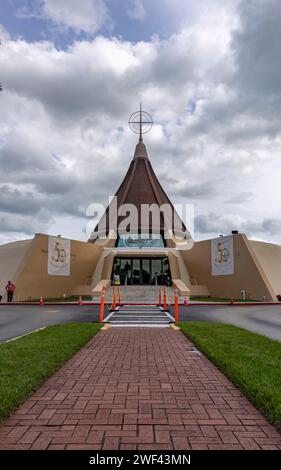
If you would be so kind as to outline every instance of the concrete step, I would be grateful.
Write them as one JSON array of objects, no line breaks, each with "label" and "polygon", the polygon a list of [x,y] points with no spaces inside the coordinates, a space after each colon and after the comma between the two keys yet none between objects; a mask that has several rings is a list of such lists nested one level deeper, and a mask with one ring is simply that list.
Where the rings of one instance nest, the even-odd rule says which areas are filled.
[{"label": "concrete step", "polygon": [[119,326],[146,327],[166,327],[175,320],[161,308],[156,306],[152,307],[142,305],[137,307],[129,306],[122,306],[110,314],[105,318],[105,322],[109,322],[113,327]]},{"label": "concrete step", "polygon": [[169,321],[161,320],[148,320],[150,319],[140,320],[136,319],[134,320],[130,319],[126,319],[122,320],[113,319],[109,321],[111,325],[122,324],[135,324],[133,325],[137,324],[141,326],[142,324],[161,325],[169,325],[170,323]]},{"label": "concrete step", "polygon": [[129,323],[123,324],[119,323],[117,324],[113,324],[111,325],[115,328],[118,327],[127,327],[134,328],[132,327],[145,328],[147,327],[152,328],[168,328],[170,327],[169,324],[148,324],[150,323],[134,324]]},{"label": "concrete step", "polygon": [[[126,302],[147,304],[148,303],[156,304],[158,302],[160,286],[120,286],[120,297],[122,303]],[[108,303],[112,302],[113,294],[113,286],[108,288],[105,297],[105,301]],[[174,289],[170,287],[169,289],[167,286],[166,290],[167,294],[168,302],[172,302],[174,295]],[[161,288],[163,298],[163,285]],[[116,293],[118,296],[118,291],[116,287]]]},{"label": "concrete step", "polygon": [[[117,298],[118,301],[118,291],[120,288],[120,294],[121,304],[128,304],[157,305],[159,298],[159,294],[160,286],[123,286],[117,287],[115,287]],[[174,287],[166,287],[167,299],[167,304],[171,306],[174,302]],[[114,286],[109,286],[106,292],[105,299],[106,304],[111,305],[112,303]],[[184,297],[179,295],[179,303],[184,303]],[[92,298],[95,301],[100,302],[100,295]],[[163,303],[163,285],[161,288],[162,298]]]}]

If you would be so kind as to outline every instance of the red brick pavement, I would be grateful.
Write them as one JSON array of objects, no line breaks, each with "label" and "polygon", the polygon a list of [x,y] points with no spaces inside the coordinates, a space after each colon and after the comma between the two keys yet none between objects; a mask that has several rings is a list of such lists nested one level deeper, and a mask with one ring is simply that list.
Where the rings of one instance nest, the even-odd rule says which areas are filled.
[{"label": "red brick pavement", "polygon": [[192,345],[182,333],[168,328],[114,328],[99,332],[92,341],[71,359],[15,412],[0,428],[0,449],[112,449],[158,449],[281,449],[281,436],[238,390],[207,358],[192,351]]}]

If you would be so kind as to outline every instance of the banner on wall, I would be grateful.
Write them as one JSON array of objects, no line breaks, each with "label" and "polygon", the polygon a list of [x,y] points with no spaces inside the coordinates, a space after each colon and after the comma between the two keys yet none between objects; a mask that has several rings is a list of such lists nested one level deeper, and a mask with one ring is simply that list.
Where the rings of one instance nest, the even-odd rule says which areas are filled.
[{"label": "banner on wall", "polygon": [[58,237],[49,236],[48,245],[48,274],[56,276],[70,276],[70,240],[68,240]]},{"label": "banner on wall", "polygon": [[234,274],[234,266],[233,243],[233,236],[225,236],[227,237],[222,237],[212,240],[211,252],[212,260],[212,276],[226,275],[230,275]]}]

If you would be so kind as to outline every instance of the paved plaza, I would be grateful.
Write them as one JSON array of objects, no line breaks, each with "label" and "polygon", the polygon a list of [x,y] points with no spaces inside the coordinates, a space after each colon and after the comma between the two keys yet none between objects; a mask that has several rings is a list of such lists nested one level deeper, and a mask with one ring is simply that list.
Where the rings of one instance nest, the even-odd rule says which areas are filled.
[{"label": "paved plaza", "polygon": [[182,333],[169,328],[111,328],[100,332],[19,408],[0,428],[0,449],[45,449],[124,450],[223,449],[281,449],[281,435],[221,372],[189,342]]}]

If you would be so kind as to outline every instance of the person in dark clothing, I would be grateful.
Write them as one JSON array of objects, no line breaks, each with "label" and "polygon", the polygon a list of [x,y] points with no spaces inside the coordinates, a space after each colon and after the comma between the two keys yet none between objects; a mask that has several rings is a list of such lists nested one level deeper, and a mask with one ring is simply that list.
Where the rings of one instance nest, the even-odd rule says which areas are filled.
[{"label": "person in dark clothing", "polygon": [[172,285],[172,280],[169,275],[168,277],[167,275],[166,285],[169,287],[173,286]]},{"label": "person in dark clothing", "polygon": [[5,288],[7,293],[7,302],[9,303],[13,301],[13,297],[15,288],[15,285],[10,281],[8,281],[8,283]]}]

